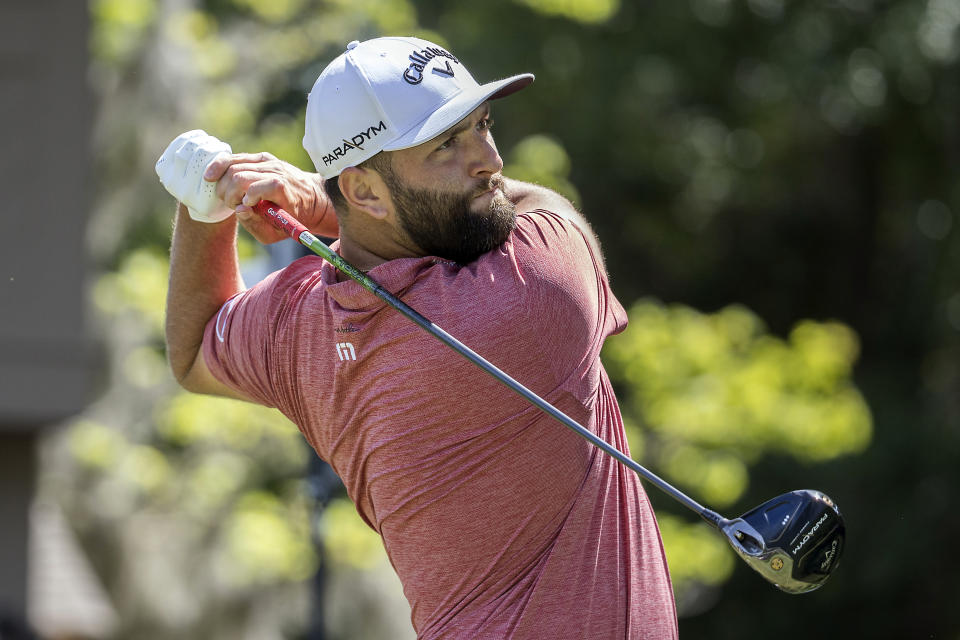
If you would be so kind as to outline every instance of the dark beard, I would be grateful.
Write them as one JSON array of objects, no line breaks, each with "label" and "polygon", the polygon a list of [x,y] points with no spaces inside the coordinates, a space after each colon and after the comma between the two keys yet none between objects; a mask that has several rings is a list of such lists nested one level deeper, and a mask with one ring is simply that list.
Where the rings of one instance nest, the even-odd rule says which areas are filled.
[{"label": "dark beard", "polygon": [[[383,175],[390,190],[400,224],[416,245],[427,254],[451,260],[464,266],[505,242],[516,223],[516,211],[514,205],[502,194],[503,178],[498,175],[484,182],[476,189],[465,194],[446,193],[432,190],[411,188],[404,185],[392,175]],[[474,197],[496,186],[502,191],[494,196],[486,210],[480,213],[469,210]]]}]

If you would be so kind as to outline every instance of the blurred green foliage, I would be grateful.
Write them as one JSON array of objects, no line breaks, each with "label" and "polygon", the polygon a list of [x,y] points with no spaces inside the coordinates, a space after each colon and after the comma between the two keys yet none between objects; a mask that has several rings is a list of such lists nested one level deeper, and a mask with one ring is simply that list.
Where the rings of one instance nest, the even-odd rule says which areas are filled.
[{"label": "blurred green foliage", "polygon": [[[738,638],[776,628],[780,637],[807,637],[828,619],[838,634],[895,638],[956,632],[955,590],[931,579],[941,568],[937,559],[907,552],[919,548],[947,548],[960,526],[949,507],[958,479],[960,388],[960,190],[954,174],[960,130],[956,125],[960,14],[950,0],[783,2],[779,0],[659,0],[640,4],[601,0],[497,0],[482,7],[431,0],[186,0],[91,0],[91,80],[102,99],[96,137],[97,202],[88,241],[101,270],[92,295],[112,346],[108,392],[58,438],[52,483],[120,612],[123,638],[240,638],[245,613],[270,617],[278,628],[302,628],[305,612],[289,605],[324,555],[329,571],[371,575],[385,564],[379,543],[345,499],[337,496],[314,524],[302,480],[308,455],[298,432],[274,411],[181,393],[166,371],[161,335],[172,202],[155,181],[152,165],[169,140],[186,129],[203,128],[242,151],[268,151],[307,170],[311,163],[300,145],[306,95],[321,68],[351,40],[402,32],[430,38],[455,51],[480,81],[528,70],[538,74],[533,87],[495,107],[497,140],[509,175],[549,186],[574,200],[590,219],[604,246],[615,292],[629,309],[630,328],[609,341],[603,355],[618,392],[634,457],[712,506],[734,513],[784,491],[808,485],[831,493],[846,513],[851,537],[839,574],[818,594],[787,599],[738,565],[722,540],[652,491],[677,594],[683,635]],[[362,637],[372,607],[346,622],[351,637]],[[262,259],[262,249],[243,236],[241,256]],[[324,542],[317,550],[310,545],[311,528]],[[363,600],[360,586],[346,601]]]},{"label": "blurred green foliage", "polygon": [[[633,454],[669,481],[711,507],[726,509],[742,499],[749,485],[749,465],[772,453],[817,463],[862,452],[870,443],[872,420],[865,401],[850,379],[858,348],[855,333],[840,323],[799,322],[785,341],[767,333],[760,318],[741,306],[731,306],[709,315],[682,305],[668,305],[644,298],[629,309],[630,324],[626,333],[608,340],[603,358],[617,389]],[[730,576],[735,559],[724,540],[703,524],[685,525],[673,515],[659,515],[668,561],[680,603],[687,590],[700,585],[718,585]]]},{"label": "blurred green foliage", "polygon": [[90,5],[92,21],[92,31],[90,40],[91,54],[98,59],[120,65],[139,52],[143,45],[142,42],[155,18],[157,8],[155,0],[91,0]]},{"label": "blurred green foliage", "polygon": [[523,4],[541,14],[560,16],[582,23],[601,23],[608,20],[616,13],[620,6],[619,0],[518,0]]},{"label": "blurred green foliage", "polygon": [[505,160],[504,174],[518,180],[540,184],[555,190],[575,203],[580,201],[579,194],[575,186],[568,180],[572,161],[560,143],[547,135],[535,134],[524,138],[515,145]]},{"label": "blurred green foliage", "polygon": [[736,561],[725,541],[703,524],[692,524],[688,519],[669,514],[664,514],[657,517],[664,544],[666,555],[675,589],[678,605],[682,606],[686,602],[685,592],[700,585],[717,586],[729,579],[732,574]]},{"label": "blurred green foliage", "polygon": [[308,533],[308,515],[303,509],[302,501],[293,500],[293,504],[302,508],[297,511],[291,511],[290,496],[285,500],[263,491],[246,493],[227,519],[225,536],[229,561],[227,567],[243,582],[269,585],[278,581],[302,581],[311,577],[317,568],[317,564]]},{"label": "blurred green foliage", "polygon": [[153,248],[147,247],[131,251],[124,259],[118,270],[106,273],[100,276],[95,284],[92,293],[93,301],[100,313],[134,313],[136,319],[148,323],[143,332],[157,339],[162,336],[165,314],[164,302],[166,297],[169,262],[166,257]]},{"label": "blurred green foliage", "polygon": [[[676,480],[697,475],[731,483],[744,490],[745,470],[733,460],[751,462],[770,451],[809,461],[824,461],[865,450],[871,438],[871,419],[867,405],[850,380],[858,349],[855,333],[841,323],[800,322],[784,341],[768,334],[757,316],[740,306],[726,308],[714,314],[705,314],[681,305],[667,306],[643,299],[630,309],[631,328],[624,336],[611,339],[605,352],[612,379],[622,382],[621,399],[636,426],[641,424],[662,439],[717,450],[732,455],[713,458],[692,453],[685,445],[676,450],[668,446],[667,467],[677,467]],[[713,499],[727,505],[740,497],[740,492],[731,493],[704,485],[699,487]]]},{"label": "blurred green foliage", "polygon": [[324,545],[331,562],[358,569],[370,570],[382,563],[386,556],[380,537],[360,519],[353,505],[348,499],[340,498],[331,502],[326,508],[321,531]]}]

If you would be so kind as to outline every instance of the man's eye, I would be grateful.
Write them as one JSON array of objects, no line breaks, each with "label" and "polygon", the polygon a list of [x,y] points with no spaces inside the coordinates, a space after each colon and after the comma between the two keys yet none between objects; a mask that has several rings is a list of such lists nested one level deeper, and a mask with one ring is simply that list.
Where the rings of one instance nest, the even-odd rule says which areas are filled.
[{"label": "man's eye", "polygon": [[488,117],[481,119],[478,123],[478,129],[483,130],[488,130],[492,128],[494,124],[494,120]]}]

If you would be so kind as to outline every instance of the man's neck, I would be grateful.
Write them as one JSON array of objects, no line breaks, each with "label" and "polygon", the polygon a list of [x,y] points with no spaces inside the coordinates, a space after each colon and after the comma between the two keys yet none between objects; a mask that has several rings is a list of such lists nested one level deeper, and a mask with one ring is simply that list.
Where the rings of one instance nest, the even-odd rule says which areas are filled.
[{"label": "man's neck", "polygon": [[[387,261],[400,258],[413,257],[421,257],[422,253],[406,247],[391,239],[385,239],[381,236],[375,236],[371,241],[363,242],[352,234],[341,228],[340,242],[338,252],[343,259],[361,271],[366,272]],[[337,270],[337,280],[342,281],[349,278]]]}]

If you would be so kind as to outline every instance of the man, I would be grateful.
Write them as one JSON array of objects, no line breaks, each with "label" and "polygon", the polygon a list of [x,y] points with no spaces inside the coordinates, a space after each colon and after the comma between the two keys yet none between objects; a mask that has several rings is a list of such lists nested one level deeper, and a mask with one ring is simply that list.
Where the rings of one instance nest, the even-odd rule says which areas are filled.
[{"label": "man", "polygon": [[313,448],[341,477],[362,518],[380,534],[412,608],[412,622],[420,638],[676,638],[675,606],[659,533],[649,502],[635,475],[543,414],[318,258],[304,258],[244,291],[234,250],[237,220],[263,242],[280,237],[249,208],[262,199],[275,201],[318,235],[339,236],[336,251],[380,284],[576,420],[624,451],[627,444],[617,403],[598,356],[605,338],[624,329],[627,315],[610,291],[598,244],[585,221],[569,202],[547,189],[507,179],[491,133],[490,101],[520,90],[534,79],[526,74],[479,86],[456,57],[436,44],[412,38],[381,38],[351,45],[320,75],[308,99],[304,144],[319,173],[309,175],[266,154],[220,154],[203,176],[215,186],[222,208],[204,224],[179,207],[172,249],[167,339],[172,370],[185,388],[275,406],[296,423]]}]

